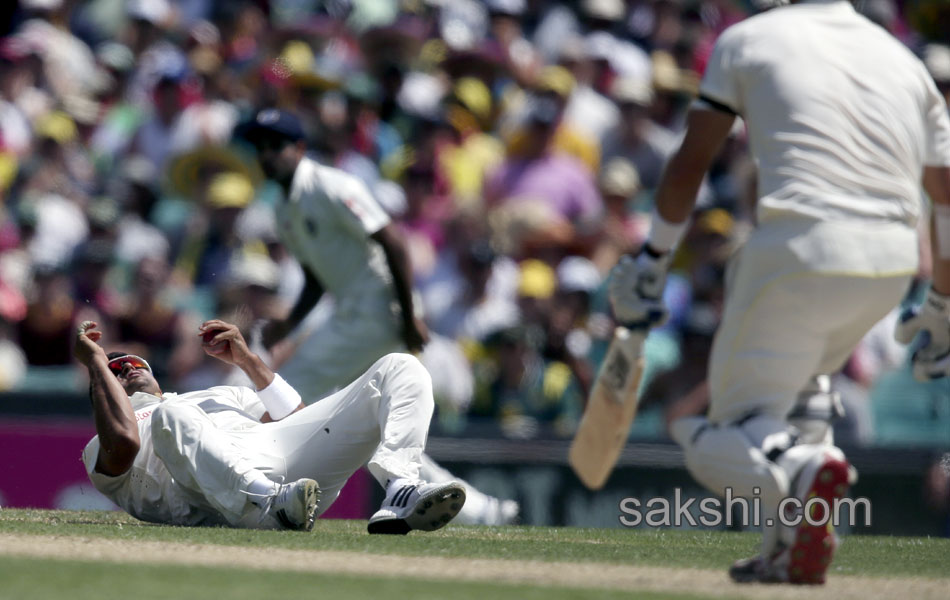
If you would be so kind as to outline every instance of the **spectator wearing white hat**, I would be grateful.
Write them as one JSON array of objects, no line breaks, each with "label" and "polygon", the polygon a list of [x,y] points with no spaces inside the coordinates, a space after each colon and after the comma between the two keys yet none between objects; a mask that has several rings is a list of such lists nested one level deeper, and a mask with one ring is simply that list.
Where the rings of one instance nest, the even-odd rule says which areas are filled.
[{"label": "spectator wearing white hat", "polygon": [[631,162],[637,170],[643,187],[653,189],[658,183],[664,164],[677,147],[677,138],[675,134],[659,125],[650,119],[650,111],[655,95],[649,80],[626,78],[618,78],[613,83],[610,89],[611,98],[618,104],[621,116],[619,126],[608,134],[603,144],[602,165],[614,157],[621,157]]},{"label": "spectator wearing white hat", "polygon": [[624,0],[582,0],[580,8],[582,21],[588,34],[586,38],[588,50],[597,60],[607,63],[616,76],[642,78],[650,77],[650,62],[648,54],[639,46],[619,36],[615,32],[627,15],[627,8]]},{"label": "spectator wearing white hat", "polygon": [[598,80],[598,70],[582,38],[576,36],[564,43],[558,62],[574,75],[575,83],[564,112],[564,121],[601,144],[608,132],[616,127],[620,119],[619,111],[615,103],[597,90]]},{"label": "spectator wearing white hat", "polygon": [[[603,143],[602,160],[602,168],[612,159],[617,157],[627,159],[636,168],[642,187],[650,192],[658,185],[664,166],[668,159],[679,146],[680,136],[651,119],[651,112],[655,99],[655,91],[649,80],[622,77],[615,80],[611,87],[611,96],[620,108],[621,120],[619,126],[607,135]],[[700,191],[699,205],[707,205],[711,193],[705,181]]]}]

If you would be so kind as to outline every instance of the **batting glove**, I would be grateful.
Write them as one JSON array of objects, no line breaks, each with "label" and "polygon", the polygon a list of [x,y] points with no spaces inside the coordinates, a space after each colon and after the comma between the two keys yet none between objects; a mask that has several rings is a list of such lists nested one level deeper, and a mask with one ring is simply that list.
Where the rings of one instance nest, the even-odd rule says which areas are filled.
[{"label": "batting glove", "polygon": [[628,327],[660,326],[668,319],[668,311],[662,300],[669,263],[671,259],[670,253],[658,256],[644,250],[639,253],[636,258],[626,255],[621,258],[612,270],[608,293],[614,315],[618,321]]},{"label": "batting glove", "polygon": [[918,344],[912,355],[913,373],[916,380],[925,381],[950,376],[950,297],[937,293],[931,288],[921,306],[905,309],[900,316],[895,332],[895,337],[900,343],[908,344],[918,338]]}]

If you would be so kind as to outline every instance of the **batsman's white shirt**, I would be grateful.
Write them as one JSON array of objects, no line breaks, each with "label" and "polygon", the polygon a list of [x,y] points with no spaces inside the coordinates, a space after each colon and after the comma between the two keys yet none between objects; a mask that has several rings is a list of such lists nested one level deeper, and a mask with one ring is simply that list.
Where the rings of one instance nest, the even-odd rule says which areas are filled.
[{"label": "batsman's white shirt", "polygon": [[277,207],[277,218],[282,240],[299,262],[313,273],[333,299],[333,310],[307,332],[307,322],[301,327],[306,337],[291,359],[281,369],[282,376],[301,392],[307,404],[351,382],[380,356],[405,349],[400,335],[401,325],[390,269],[381,246],[369,237],[390,223],[389,217],[362,182],[354,176],[305,157],[297,167],[287,199]]},{"label": "batsman's white shirt", "polygon": [[914,227],[920,214],[920,186],[922,165],[950,165],[950,123],[945,102],[921,61],[886,31],[857,13],[848,0],[807,0],[802,3],[771,10],[728,28],[717,41],[700,87],[700,95],[729,108],[746,119],[751,149],[758,166],[758,219],[763,223],[791,212],[820,219],[878,222],[900,222]]},{"label": "batsman's white shirt", "polygon": [[837,371],[864,334],[899,302],[919,262],[915,226],[921,211],[921,179],[924,165],[950,165],[950,124],[947,107],[921,62],[885,31],[858,14],[847,0],[807,0],[755,16],[726,30],[717,42],[700,87],[699,105],[734,111],[745,119],[759,172],[758,226],[729,268],[726,307],[710,359],[711,422],[729,422],[755,411],[783,418],[812,376]]},{"label": "batsman's white shirt", "polygon": [[163,462],[154,451],[152,440],[152,412],[164,402],[177,401],[194,404],[215,421],[216,425],[224,429],[240,430],[259,425],[259,419],[265,410],[257,395],[250,388],[222,386],[184,394],[167,393],[160,397],[138,391],[129,398],[138,426],[140,441],[140,449],[130,469],[120,476],[112,477],[94,471],[99,451],[99,439],[96,435],[83,450],[82,459],[90,479],[96,488],[128,513],[144,521],[188,525],[226,524],[227,522],[218,511],[214,510],[201,494],[176,483]]}]

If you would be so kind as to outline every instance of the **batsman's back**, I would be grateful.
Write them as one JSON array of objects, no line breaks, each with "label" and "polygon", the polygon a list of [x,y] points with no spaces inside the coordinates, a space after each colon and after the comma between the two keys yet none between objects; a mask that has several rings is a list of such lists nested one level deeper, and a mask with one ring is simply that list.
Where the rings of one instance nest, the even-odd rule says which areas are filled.
[{"label": "batsman's back", "polygon": [[764,13],[726,30],[718,42],[703,82],[701,93],[730,107],[745,118],[749,131],[750,145],[759,167],[759,217],[761,222],[790,211],[822,219],[854,219],[872,222],[901,222],[914,226],[919,215],[919,185],[928,145],[927,112],[947,109],[922,63],[892,35],[858,14],[846,0],[832,0],[793,5]]}]

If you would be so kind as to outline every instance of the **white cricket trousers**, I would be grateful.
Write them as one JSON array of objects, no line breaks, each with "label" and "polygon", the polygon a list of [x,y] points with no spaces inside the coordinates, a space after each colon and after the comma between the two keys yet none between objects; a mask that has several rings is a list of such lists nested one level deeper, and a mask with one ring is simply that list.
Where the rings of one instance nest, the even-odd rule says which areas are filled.
[{"label": "white cricket trousers", "polygon": [[[803,444],[788,452],[796,440],[786,417],[800,395],[819,375],[838,371],[864,335],[900,302],[917,267],[918,252],[916,231],[901,224],[875,225],[816,221],[802,218],[791,218],[762,224],[732,262],[727,278],[727,298],[722,322],[714,340],[709,369],[710,401],[709,416],[679,419],[671,425],[671,436],[683,447],[687,468],[698,482],[721,497],[728,486],[734,496],[761,497],[765,516],[774,513],[780,500],[789,494],[795,471],[787,465],[802,463],[801,457],[820,450],[825,444]],[[776,541],[777,531],[766,531],[762,551],[767,556]]]},{"label": "white cricket trousers", "polygon": [[709,420],[715,423],[729,422],[755,411],[784,419],[803,390],[815,376],[838,372],[865,334],[901,301],[917,268],[918,252],[916,231],[901,224],[877,225],[813,221],[799,218],[764,224],[756,230],[728,268],[725,312],[713,344],[709,368],[711,402]]},{"label": "white cricket trousers", "polygon": [[342,390],[275,423],[257,424],[238,430],[223,430],[216,427],[213,417],[192,404],[169,401],[159,406],[152,415],[152,432],[155,451],[175,479],[184,486],[199,492],[234,526],[254,526],[250,516],[254,512],[246,490],[248,484],[262,474],[275,482],[288,482],[303,478],[314,478],[321,487],[321,498],[317,510],[320,515],[333,503],[347,479],[365,463],[381,485],[394,478],[419,479],[420,457],[424,447],[434,406],[430,376],[418,360],[409,354],[389,354],[378,360],[362,375]]}]

